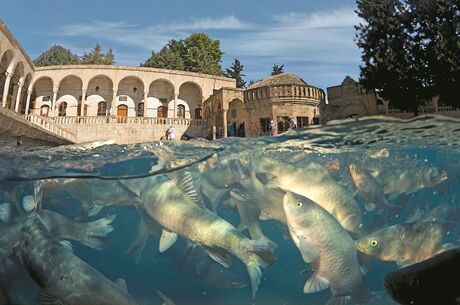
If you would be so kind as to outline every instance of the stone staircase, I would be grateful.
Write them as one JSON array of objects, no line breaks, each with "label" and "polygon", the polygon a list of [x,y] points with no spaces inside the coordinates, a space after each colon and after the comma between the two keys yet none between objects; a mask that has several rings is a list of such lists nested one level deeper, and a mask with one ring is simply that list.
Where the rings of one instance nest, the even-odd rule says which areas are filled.
[{"label": "stone staircase", "polygon": [[48,119],[44,117],[38,115],[32,114],[28,114],[26,115],[20,115],[21,118],[50,132],[73,143],[77,142],[76,141],[76,135],[64,129],[58,125],[52,122]]}]

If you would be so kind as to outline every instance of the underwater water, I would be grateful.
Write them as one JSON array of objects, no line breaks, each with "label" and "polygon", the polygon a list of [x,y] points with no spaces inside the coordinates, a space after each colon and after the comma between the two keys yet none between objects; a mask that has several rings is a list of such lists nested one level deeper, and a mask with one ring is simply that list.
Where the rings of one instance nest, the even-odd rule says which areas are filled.
[{"label": "underwater water", "polygon": [[389,272],[427,259],[446,250],[458,247],[460,206],[459,198],[460,186],[459,174],[460,124],[456,120],[435,116],[403,121],[387,118],[376,118],[337,122],[321,127],[293,130],[276,137],[248,139],[232,138],[218,141],[158,142],[135,145],[103,145],[96,143],[48,148],[1,147],[0,156],[0,304],[261,304],[285,305],[325,304],[330,301],[354,304],[395,304],[383,290],[383,277]]}]

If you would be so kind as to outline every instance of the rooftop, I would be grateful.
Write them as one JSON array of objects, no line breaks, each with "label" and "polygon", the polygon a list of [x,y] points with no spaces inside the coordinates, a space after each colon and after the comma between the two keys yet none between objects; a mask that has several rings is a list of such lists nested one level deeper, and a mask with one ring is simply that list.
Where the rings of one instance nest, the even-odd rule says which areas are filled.
[{"label": "rooftop", "polygon": [[254,89],[264,87],[283,85],[293,85],[308,86],[308,84],[302,79],[296,75],[292,74],[289,74],[283,73],[281,74],[275,75],[267,78],[261,81],[255,83],[248,88],[249,89]]}]

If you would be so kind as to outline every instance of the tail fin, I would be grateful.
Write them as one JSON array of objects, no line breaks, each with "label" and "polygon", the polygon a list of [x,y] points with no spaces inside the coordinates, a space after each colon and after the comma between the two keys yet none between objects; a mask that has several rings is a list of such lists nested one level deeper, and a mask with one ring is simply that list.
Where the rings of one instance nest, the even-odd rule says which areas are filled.
[{"label": "tail fin", "polygon": [[252,295],[253,299],[254,299],[257,292],[259,286],[262,280],[262,272],[261,267],[263,268],[267,267],[267,263],[260,257],[256,255],[251,255],[245,262],[246,267],[250,278],[252,289]]},{"label": "tail fin", "polygon": [[81,224],[82,228],[81,232],[82,236],[80,242],[90,247],[99,250],[103,250],[106,246],[106,238],[108,234],[114,230],[113,226],[111,224],[114,220],[116,216],[112,215],[90,222]]}]

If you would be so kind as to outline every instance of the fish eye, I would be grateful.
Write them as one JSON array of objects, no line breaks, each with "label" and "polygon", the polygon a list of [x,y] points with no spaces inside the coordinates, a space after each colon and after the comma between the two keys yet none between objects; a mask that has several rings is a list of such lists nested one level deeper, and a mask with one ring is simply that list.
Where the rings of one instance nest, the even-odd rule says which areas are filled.
[{"label": "fish eye", "polygon": [[364,224],[360,223],[362,224],[359,224],[358,228],[361,229],[365,228],[364,227]]},{"label": "fish eye", "polygon": [[370,244],[371,244],[372,247],[376,247],[378,243],[378,241],[376,240],[371,240]]},{"label": "fish eye", "polygon": [[433,169],[432,174],[433,177],[437,177],[438,175],[438,170],[437,169]]},{"label": "fish eye", "polygon": [[301,201],[298,201],[296,204],[296,206],[299,208],[303,206],[301,205],[303,205]]}]

